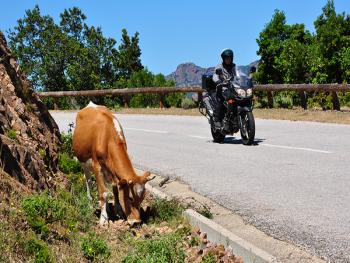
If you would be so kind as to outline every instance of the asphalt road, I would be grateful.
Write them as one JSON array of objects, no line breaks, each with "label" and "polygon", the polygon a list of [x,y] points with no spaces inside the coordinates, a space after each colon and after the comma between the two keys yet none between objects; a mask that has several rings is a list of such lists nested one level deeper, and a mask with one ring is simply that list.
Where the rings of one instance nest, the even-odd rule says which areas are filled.
[{"label": "asphalt road", "polygon": [[[238,133],[236,137],[228,137],[223,145],[212,143],[209,125],[204,117],[145,115],[119,115],[118,117],[124,129],[128,146],[128,150],[136,167],[149,170],[161,174],[179,178],[189,184],[193,190],[210,198],[243,217],[246,221],[272,236],[301,246],[331,262],[350,262],[350,125],[344,125],[268,120],[256,120],[256,142],[254,146],[243,146]],[[67,131],[69,122],[75,122],[75,113],[54,112],[53,115],[62,131]]]}]

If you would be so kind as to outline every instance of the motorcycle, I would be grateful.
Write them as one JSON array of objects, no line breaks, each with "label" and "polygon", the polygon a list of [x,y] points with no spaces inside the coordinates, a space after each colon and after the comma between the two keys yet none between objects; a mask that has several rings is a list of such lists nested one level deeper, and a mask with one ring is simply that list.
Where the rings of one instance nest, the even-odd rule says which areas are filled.
[{"label": "motorcycle", "polygon": [[[221,84],[216,86],[212,79],[212,75],[202,75],[202,88],[207,91],[199,105],[199,111],[207,118],[211,128],[211,132],[214,142],[223,143],[226,135],[232,135],[240,131],[241,138],[244,145],[249,145],[253,144],[255,136],[255,122],[252,110],[253,110],[253,83],[252,78],[241,72],[237,72],[237,75]],[[216,97],[216,90],[214,90],[222,87],[223,107],[225,114],[220,126],[216,125],[215,126],[213,114],[216,107],[216,103],[220,103]],[[222,69],[216,69],[216,74],[221,75],[222,73]],[[252,67],[249,73],[254,73],[256,68]]]}]

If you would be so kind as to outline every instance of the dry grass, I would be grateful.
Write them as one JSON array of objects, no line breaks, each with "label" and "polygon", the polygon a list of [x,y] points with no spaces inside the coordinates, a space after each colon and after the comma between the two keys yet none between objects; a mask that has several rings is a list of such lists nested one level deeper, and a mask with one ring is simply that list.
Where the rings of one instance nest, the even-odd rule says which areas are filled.
[{"label": "dry grass", "polygon": [[[304,110],[300,108],[294,109],[254,109],[254,114],[255,118],[266,119],[288,120],[297,121],[308,121],[328,123],[350,124],[350,113],[349,109],[345,109],[342,111],[333,111],[311,110]],[[202,116],[197,109],[192,109],[186,110],[179,108],[167,108],[163,109],[157,108],[123,108],[119,110],[118,109],[117,113],[124,114],[150,114],[167,115],[198,116]]]}]

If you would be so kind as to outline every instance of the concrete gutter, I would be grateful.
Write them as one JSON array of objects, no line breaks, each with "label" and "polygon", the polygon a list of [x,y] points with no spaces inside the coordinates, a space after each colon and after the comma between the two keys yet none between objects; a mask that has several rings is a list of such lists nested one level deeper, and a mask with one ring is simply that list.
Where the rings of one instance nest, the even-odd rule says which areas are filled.
[{"label": "concrete gutter", "polygon": [[189,221],[191,225],[198,227],[201,231],[207,233],[208,240],[215,243],[224,245],[225,247],[230,249],[232,253],[240,257],[242,257],[245,263],[260,263],[277,262],[276,258],[261,249],[258,248],[234,234],[228,230],[219,225],[213,221],[201,215],[195,211],[191,209],[187,209],[184,213],[184,217]]},{"label": "concrete gutter", "polygon": [[[198,227],[202,232],[206,232],[208,240],[214,243],[223,245],[227,248],[232,251],[232,253],[240,257],[242,257],[245,263],[261,263],[278,262],[277,259],[265,251],[254,246],[213,221],[203,216],[197,212],[191,209],[185,210],[183,215],[193,227]],[[146,188],[152,195],[164,199],[171,199],[173,198],[160,190],[154,187],[147,183]]]}]

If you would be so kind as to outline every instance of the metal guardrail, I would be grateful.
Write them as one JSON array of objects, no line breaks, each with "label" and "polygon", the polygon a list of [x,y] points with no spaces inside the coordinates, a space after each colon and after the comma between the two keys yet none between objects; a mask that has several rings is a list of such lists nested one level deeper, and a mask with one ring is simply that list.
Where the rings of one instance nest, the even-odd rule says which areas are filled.
[{"label": "metal guardrail", "polygon": [[[154,87],[134,88],[112,89],[86,90],[80,91],[67,91],[45,92],[40,92],[36,94],[43,99],[47,97],[56,98],[71,96],[98,96],[117,95],[125,97],[125,106],[128,107],[128,96],[133,94],[154,93],[161,95],[160,102],[160,108],[164,107],[164,94],[179,92],[185,93],[190,92],[198,93],[198,99],[201,101],[203,89],[197,85],[193,87],[186,87],[182,88],[172,87]],[[340,104],[337,92],[350,92],[350,84],[269,84],[265,85],[254,85],[254,91],[258,91],[267,92],[268,101],[269,107],[273,107],[273,92],[284,91],[296,91],[299,93],[301,100],[301,105],[305,110],[307,107],[306,92],[328,92],[332,93],[333,105],[334,110],[340,110]]]}]

